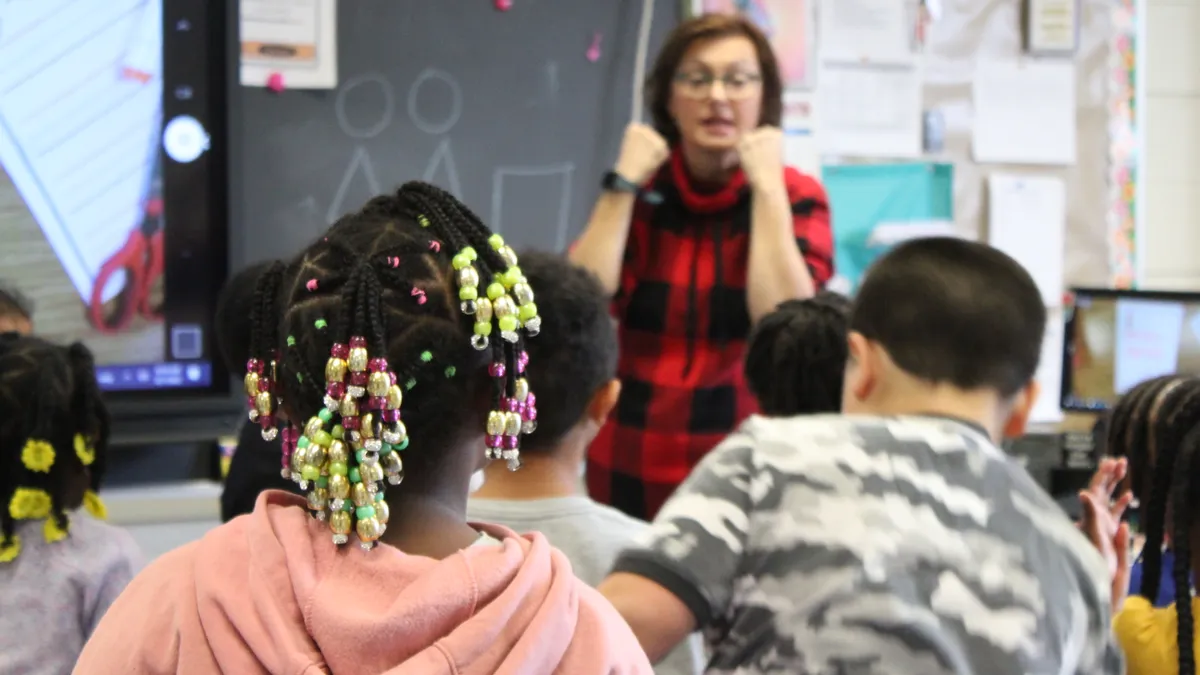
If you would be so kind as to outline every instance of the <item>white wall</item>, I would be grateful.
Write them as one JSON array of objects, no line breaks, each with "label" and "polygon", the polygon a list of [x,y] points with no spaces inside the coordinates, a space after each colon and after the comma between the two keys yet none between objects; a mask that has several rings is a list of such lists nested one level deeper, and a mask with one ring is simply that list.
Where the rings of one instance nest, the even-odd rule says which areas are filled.
[{"label": "white wall", "polygon": [[1141,72],[1145,78],[1146,102],[1144,114],[1145,152],[1143,171],[1145,187],[1143,255],[1144,273],[1141,288],[1200,290],[1200,38],[1200,0],[1145,0],[1146,6],[1146,61]]}]

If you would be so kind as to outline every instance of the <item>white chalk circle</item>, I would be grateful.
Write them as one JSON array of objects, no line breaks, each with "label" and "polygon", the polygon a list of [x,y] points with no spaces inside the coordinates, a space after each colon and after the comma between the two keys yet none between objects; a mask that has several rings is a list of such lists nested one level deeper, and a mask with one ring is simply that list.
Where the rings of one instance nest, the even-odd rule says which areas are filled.
[{"label": "white chalk circle", "polygon": [[[461,88],[453,77],[446,72],[431,68],[423,71],[418,77],[409,90],[407,102],[409,116],[415,126],[426,133],[432,135],[445,133],[455,126],[461,116],[462,108],[462,95]],[[432,80],[440,80],[449,88],[451,96],[450,111],[444,120],[439,123],[424,118],[417,109],[418,96],[423,85]]]},{"label": "white chalk circle", "polygon": [[[383,76],[376,74],[359,75],[347,81],[343,87],[339,90],[335,105],[335,110],[340,128],[348,136],[360,139],[369,139],[376,136],[390,126],[394,113],[395,98],[392,86]],[[350,91],[367,84],[376,84],[382,94],[383,106],[377,122],[373,125],[367,126],[357,126],[348,119],[346,108],[346,100]]]}]

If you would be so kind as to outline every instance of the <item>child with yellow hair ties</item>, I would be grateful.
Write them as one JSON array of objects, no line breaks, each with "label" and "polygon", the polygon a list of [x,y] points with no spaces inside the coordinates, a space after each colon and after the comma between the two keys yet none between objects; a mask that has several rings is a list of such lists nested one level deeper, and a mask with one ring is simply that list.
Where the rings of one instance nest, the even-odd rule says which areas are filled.
[{"label": "child with yellow hair ties", "polygon": [[141,556],[130,534],[104,522],[104,507],[96,493],[103,475],[109,431],[109,416],[99,394],[91,353],[79,343],[64,348],[34,337],[8,333],[0,335],[0,640],[0,672],[35,674],[69,673],[93,628],[141,565]]}]

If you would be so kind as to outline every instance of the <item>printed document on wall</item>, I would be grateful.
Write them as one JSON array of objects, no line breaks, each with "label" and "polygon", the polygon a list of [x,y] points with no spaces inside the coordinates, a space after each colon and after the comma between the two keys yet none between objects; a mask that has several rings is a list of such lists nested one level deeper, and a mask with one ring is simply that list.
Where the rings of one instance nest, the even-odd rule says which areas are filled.
[{"label": "printed document on wall", "polygon": [[817,109],[818,147],[823,155],[883,158],[915,158],[921,156],[922,128],[922,96],[919,68],[909,65],[883,65],[822,62],[820,66]]},{"label": "printed document on wall", "polygon": [[240,78],[244,86],[266,86],[273,73],[283,76],[282,87],[305,89],[333,89],[337,84],[336,0],[242,0],[239,4],[240,18],[241,61]]},{"label": "printed document on wall", "polygon": [[1076,156],[1076,121],[1075,68],[1071,62],[1027,61],[988,61],[977,64],[973,86],[975,114],[973,133],[973,157],[978,162],[1055,165],[1074,164]]},{"label": "printed document on wall", "polygon": [[[819,10],[820,57],[822,61],[837,61],[854,63],[893,64],[912,64],[914,57],[911,47],[909,14],[906,0],[836,0],[836,2],[822,2]],[[824,81],[819,79],[820,87],[826,86]]]},{"label": "printed document on wall", "polygon": [[990,244],[1017,260],[1033,277],[1048,307],[1061,307],[1063,298],[1065,269],[1066,189],[1063,179],[1052,176],[1026,176],[998,173],[988,176],[988,239]]},{"label": "printed document on wall", "polygon": [[1060,422],[1063,418],[1063,412],[1061,407],[1064,340],[1064,324],[1061,307],[1047,311],[1047,320],[1039,366],[1034,377],[1039,386],[1039,392],[1033,408],[1030,413],[1029,422],[1035,424],[1048,424]]}]

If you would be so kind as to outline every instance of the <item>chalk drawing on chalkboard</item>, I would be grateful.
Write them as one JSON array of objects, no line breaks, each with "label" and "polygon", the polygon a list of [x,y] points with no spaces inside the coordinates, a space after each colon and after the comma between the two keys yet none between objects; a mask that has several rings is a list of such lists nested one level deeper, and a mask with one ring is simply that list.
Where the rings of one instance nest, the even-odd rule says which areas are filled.
[{"label": "chalk drawing on chalkboard", "polygon": [[[410,118],[416,127],[427,134],[435,135],[445,133],[454,127],[460,118],[462,111],[462,93],[460,85],[450,74],[440,70],[428,68],[419,75],[408,92],[407,105]],[[420,93],[425,84],[434,80],[441,80],[449,89],[451,98],[449,112],[441,122],[432,121],[423,116],[418,109],[418,101]]]},{"label": "chalk drawing on chalkboard", "polygon": [[[394,116],[395,96],[392,84],[379,74],[365,74],[350,79],[339,89],[335,104],[335,111],[340,129],[349,137],[360,139],[368,139],[373,138],[390,126]],[[347,111],[346,100],[352,90],[371,84],[376,85],[380,91],[383,104],[377,121],[371,125],[358,125],[350,120]],[[363,106],[355,106],[354,110],[360,110]]]},{"label": "chalk drawing on chalkboard", "polygon": [[355,151],[340,183],[326,215],[326,222],[330,224],[346,213],[344,203],[356,176],[361,172],[366,182],[368,199],[381,193],[380,185],[375,173],[372,161],[365,148],[359,146]]},{"label": "chalk drawing on chalkboard", "polygon": [[[444,138],[439,144],[430,160],[423,177],[424,181],[437,184],[446,189],[456,196],[461,198],[462,194],[461,186],[453,154],[451,150],[449,138]],[[446,182],[442,183],[434,179],[440,167],[444,167]]]},{"label": "chalk drawing on chalkboard", "polygon": [[[558,202],[557,223],[555,223],[555,234],[556,250],[564,250],[566,243],[567,231],[571,200],[572,179],[575,167],[571,161],[543,166],[506,166],[498,167],[493,171],[492,215],[490,225],[497,234],[503,232],[504,225],[502,218],[504,206],[505,180],[531,179],[538,180],[555,180],[561,182]],[[545,196],[547,204],[552,202],[553,190],[547,186],[538,191]]]}]

